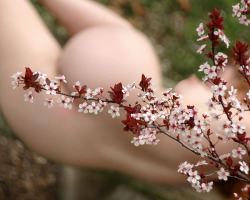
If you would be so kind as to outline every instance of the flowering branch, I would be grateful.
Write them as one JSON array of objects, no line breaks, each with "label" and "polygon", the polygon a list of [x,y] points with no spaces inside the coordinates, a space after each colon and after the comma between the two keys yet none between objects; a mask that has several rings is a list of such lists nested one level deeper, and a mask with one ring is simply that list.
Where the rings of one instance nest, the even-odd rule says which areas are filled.
[{"label": "flowering branch", "polygon": [[[204,72],[203,82],[210,84],[213,94],[206,104],[209,111],[220,109],[215,113],[211,112],[210,115],[203,113],[202,117],[198,117],[198,109],[194,106],[184,106],[181,101],[182,96],[176,93],[170,88],[164,91],[161,98],[156,97],[154,88],[152,87],[151,78],[147,78],[143,73],[139,84],[132,83],[126,86],[121,83],[116,84],[107,91],[108,97],[104,98],[104,89],[100,87],[93,90],[77,81],[73,86],[74,90],[71,94],[67,94],[61,91],[61,83],[67,83],[64,76],[55,77],[56,81],[49,80],[46,75],[40,72],[33,72],[30,68],[26,68],[25,75],[20,72],[14,73],[12,84],[14,89],[22,84],[24,90],[33,88],[36,93],[44,91],[51,97],[45,99],[44,105],[51,109],[54,105],[54,99],[57,94],[61,96],[57,101],[61,107],[72,109],[73,103],[77,98],[83,101],[78,107],[78,112],[98,114],[110,105],[108,112],[114,118],[120,116],[120,108],[126,113],[126,117],[121,121],[124,126],[124,131],[131,131],[134,135],[132,142],[135,146],[148,144],[149,145],[156,145],[159,141],[157,134],[161,133],[176,141],[186,149],[199,156],[208,158],[210,162],[209,164],[215,167],[215,172],[205,175],[203,167],[208,164],[205,160],[199,161],[195,164],[191,164],[186,161],[180,164],[178,171],[187,176],[187,179],[198,192],[209,192],[212,188],[213,182],[208,180],[208,178],[217,174],[219,180],[227,181],[229,176],[250,184],[250,180],[245,174],[249,174],[249,167],[246,162],[242,161],[235,163],[235,159],[242,160],[244,155],[248,153],[250,159],[250,152],[248,145],[250,138],[247,134],[245,125],[241,124],[244,112],[250,112],[250,107],[249,103],[250,95],[250,89],[244,99],[244,104],[237,99],[237,90],[232,86],[227,92],[227,81],[220,76],[220,72],[227,68],[228,56],[221,52],[217,52],[218,47],[224,44],[229,48],[229,41],[224,32],[223,17],[220,17],[221,10],[215,8],[213,12],[208,14],[210,20],[205,27],[202,22],[196,30],[199,37],[198,42],[206,42],[196,51],[200,54],[204,53],[211,63],[211,66],[208,61],[199,66],[199,71]],[[237,40],[235,48],[233,47],[235,63],[240,65],[239,72],[243,77],[248,87],[250,86],[250,60],[247,54],[250,46]],[[225,154],[221,155],[217,147],[219,143],[225,143],[229,141],[233,141],[238,145],[238,149],[232,149],[232,153]],[[244,8],[237,12],[236,16],[240,16],[241,20],[247,26],[249,22],[245,17],[249,12],[249,1],[242,0],[242,4]],[[132,105],[126,103],[126,99],[134,89],[139,90],[138,97],[139,101]],[[24,95],[24,100],[33,103],[34,97],[33,92],[31,91]],[[218,130],[212,130],[211,126],[215,121],[219,121]],[[247,185],[248,190],[244,189],[250,196],[250,186]],[[201,168],[201,173],[193,169],[197,167]],[[236,198],[240,199],[239,195],[235,194]],[[224,115],[226,120],[221,120]],[[235,13],[237,6],[233,8]],[[240,147],[244,146],[245,150]]]}]

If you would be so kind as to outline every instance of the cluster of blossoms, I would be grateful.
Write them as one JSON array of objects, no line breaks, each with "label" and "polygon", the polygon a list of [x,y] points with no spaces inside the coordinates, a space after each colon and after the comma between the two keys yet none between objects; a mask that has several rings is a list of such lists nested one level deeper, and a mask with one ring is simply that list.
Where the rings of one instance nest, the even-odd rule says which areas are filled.
[{"label": "cluster of blossoms", "polygon": [[250,12],[250,0],[241,0],[241,3],[239,3],[233,6],[233,15],[231,16],[236,17],[238,17],[239,23],[243,24],[247,26],[248,26],[249,22],[250,24],[250,19],[247,18],[247,16]]},{"label": "cluster of blossoms", "polygon": [[[242,122],[245,112],[250,112],[249,98],[250,100],[250,89],[244,98],[244,103],[237,99],[237,90],[233,87],[227,89],[227,81],[220,77],[220,72],[226,68],[228,63],[228,56],[221,52],[216,52],[219,46],[224,44],[229,48],[229,41],[224,33],[223,19],[220,15],[221,11],[215,8],[212,13],[209,13],[210,22],[205,26],[201,23],[197,29],[196,29],[199,37],[198,41],[203,43],[197,52],[201,54],[204,53],[210,60],[202,64],[199,69],[204,75],[203,81],[211,85],[211,89],[213,94],[206,104],[210,113],[202,113],[201,117],[198,116],[198,109],[192,105],[184,106],[181,100],[182,96],[176,93],[170,88],[164,91],[161,98],[157,97],[151,79],[142,74],[140,84],[132,83],[126,86],[121,83],[116,84],[105,93],[103,88],[100,87],[93,90],[77,81],[73,86],[74,91],[70,94],[66,94],[61,91],[61,84],[66,81],[64,76],[57,76],[55,81],[48,79],[46,75],[40,72],[32,72],[31,68],[26,68],[25,76],[20,72],[14,74],[12,84],[14,89],[22,83],[24,90],[33,89],[38,93],[44,90],[51,97],[45,99],[44,105],[49,108],[53,107],[53,99],[57,95],[62,95],[57,101],[62,108],[70,109],[76,105],[76,99],[83,100],[78,106],[78,112],[83,113],[92,113],[97,114],[101,112],[109,106],[108,113],[114,118],[120,116],[120,110],[124,110],[126,114],[121,122],[124,126],[124,131],[128,131],[133,132],[134,136],[131,142],[136,146],[143,145],[156,145],[159,141],[157,134],[164,134],[195,154],[200,156],[204,159],[210,160],[209,164],[204,160],[200,161],[193,165],[185,161],[178,167],[178,172],[187,176],[187,181],[199,192],[209,192],[212,188],[213,182],[209,181],[209,177],[216,175],[219,180],[227,181],[230,176],[250,184],[250,179],[246,176],[249,172],[249,166],[243,159],[246,155],[250,156],[250,151],[248,147],[248,143],[250,139],[246,132],[246,127]],[[235,47],[233,47],[235,63],[240,65],[239,72],[244,78],[246,86],[250,87],[249,68],[250,59],[246,56],[249,50],[249,45],[237,41]],[[218,144],[225,143],[231,140],[237,144],[237,148],[233,149],[230,153],[220,155],[217,149]],[[126,105],[126,99],[133,90],[140,91],[137,93],[138,101],[133,105]],[[29,91],[24,97],[25,101],[33,103],[34,99],[33,91]],[[204,165],[213,165],[215,173],[210,174],[205,174],[204,169]],[[211,129],[211,125],[216,122],[220,124],[217,129]],[[248,185],[244,191],[249,191],[250,186]],[[239,195],[235,194],[236,198],[240,199]],[[200,173],[195,167],[201,169]]]}]

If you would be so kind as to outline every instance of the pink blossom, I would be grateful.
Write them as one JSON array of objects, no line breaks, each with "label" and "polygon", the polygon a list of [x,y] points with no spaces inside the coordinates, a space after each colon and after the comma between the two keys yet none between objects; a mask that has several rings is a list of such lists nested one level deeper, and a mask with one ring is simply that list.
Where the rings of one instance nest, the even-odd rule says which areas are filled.
[{"label": "pink blossom", "polygon": [[88,87],[86,94],[85,92],[85,96],[88,100],[89,99],[93,98],[95,94],[93,93],[95,92],[91,92],[93,91],[89,88]]},{"label": "pink blossom", "polygon": [[250,89],[247,93],[248,99],[250,99]]},{"label": "pink blossom", "polygon": [[205,43],[204,45],[200,46],[198,50],[197,49],[197,53],[202,54],[203,51],[205,51],[206,45]]},{"label": "pink blossom", "polygon": [[47,99],[46,97],[44,104],[46,106],[48,106],[48,108],[52,108],[53,106],[53,100],[51,99]]},{"label": "pink blossom", "polygon": [[59,75],[61,76],[54,77],[57,79],[61,82],[67,83],[67,82],[64,75]]},{"label": "pink blossom", "polygon": [[99,110],[100,110],[99,106],[94,102],[93,101],[91,105],[88,105],[87,110],[88,108],[89,113],[93,113],[97,115]]},{"label": "pink blossom", "polygon": [[24,94],[24,100],[29,102],[32,103],[33,103],[34,98],[33,93],[34,92],[30,91],[26,94]]},{"label": "pink blossom", "polygon": [[235,149],[232,150],[232,157],[237,158],[237,157],[241,159],[242,159],[242,155],[245,155],[246,154],[246,150],[244,150],[240,147],[239,146],[237,150]]},{"label": "pink blossom", "polygon": [[47,76],[46,74],[39,71],[37,72],[33,72],[33,76],[34,75],[38,74],[38,79],[42,79],[45,80]]},{"label": "pink blossom", "polygon": [[198,133],[202,133],[203,130],[205,130],[204,122],[200,120],[196,120],[194,121],[195,125],[193,129],[194,130]]},{"label": "pink blossom", "polygon": [[136,83],[134,82],[128,85],[127,84],[127,88],[131,91],[130,92],[134,90],[136,87]]},{"label": "pink blossom", "polygon": [[119,117],[120,115],[119,111],[119,107],[114,107],[112,104],[111,107],[108,111],[108,114],[109,112],[112,116],[112,118]]},{"label": "pink blossom", "polygon": [[233,12],[232,16],[235,17],[240,17],[241,16],[241,12],[240,8],[239,3],[236,5],[232,6],[233,10]]},{"label": "pink blossom", "polygon": [[180,173],[184,174],[188,174],[189,172],[190,171],[191,171],[194,166],[194,165],[191,164],[186,161],[182,163],[178,166],[178,170],[176,170]]},{"label": "pink blossom", "polygon": [[212,67],[209,66],[208,68],[204,69],[204,73],[211,79],[216,77],[217,75],[216,70],[216,66],[212,66]]},{"label": "pink blossom", "polygon": [[22,72],[18,72],[14,74],[10,77],[14,79],[12,82],[13,89],[17,89],[15,88],[19,86],[19,82],[22,75]]},{"label": "pink blossom", "polygon": [[240,122],[239,122],[232,124],[232,132],[236,133],[243,134],[243,133],[245,130],[245,126],[240,124]]},{"label": "pink blossom", "polygon": [[210,37],[208,35],[204,35],[202,36],[198,39],[196,40],[199,41],[205,41]]},{"label": "pink blossom", "polygon": [[221,180],[227,181],[228,180],[229,172],[225,171],[225,169],[224,168],[220,168],[221,169],[217,172],[218,176],[218,179]]},{"label": "pink blossom", "polygon": [[240,166],[240,170],[246,173],[247,175],[249,172],[249,168],[247,164],[243,161],[241,161],[243,162],[239,161]]},{"label": "pink blossom", "polygon": [[204,30],[203,23],[200,23],[197,29],[196,30],[199,36],[203,35],[204,34]]},{"label": "pink blossom", "polygon": [[208,62],[205,63],[199,66],[199,70],[197,70],[202,72],[206,70],[210,69],[210,64],[209,66]]},{"label": "pink blossom", "polygon": [[217,98],[219,95],[224,96],[225,94],[225,90],[227,89],[226,85],[222,84],[224,83],[219,83],[219,85],[214,85],[210,88],[214,91],[214,94]]},{"label": "pink blossom", "polygon": [[102,112],[105,107],[106,107],[107,103],[106,102],[102,102],[100,99],[98,103],[99,111],[100,112]]},{"label": "pink blossom", "polygon": [[64,96],[60,96],[62,97],[58,99],[57,102],[58,102],[60,107],[69,108],[67,109],[72,109],[72,104],[71,104],[73,101],[73,99],[68,97],[67,98],[63,95]]},{"label": "pink blossom", "polygon": [[210,99],[209,98],[208,102],[207,102],[204,104],[208,106],[208,110],[211,111],[212,109],[216,110],[216,104]]},{"label": "pink blossom", "polygon": [[247,27],[249,25],[250,21],[249,19],[247,19],[246,15],[241,15],[243,16],[239,17],[239,23],[242,24],[246,25]]},{"label": "pink blossom", "polygon": [[219,29],[213,33],[216,35],[218,35],[221,40],[226,44],[227,48],[229,47],[229,41],[225,34],[224,34],[222,30]]},{"label": "pink blossom", "polygon": [[222,130],[226,133],[233,131],[232,130],[231,122],[227,120],[228,121],[225,121],[221,123],[220,124],[218,127],[219,130]]},{"label": "pink blossom", "polygon": [[200,160],[202,161],[198,161],[195,166],[198,167],[199,166],[208,165],[208,163],[204,160]]},{"label": "pink blossom", "polygon": [[160,140],[155,138],[157,133],[156,131],[149,128],[146,128],[141,131],[139,136],[138,137],[134,137],[132,141],[130,142],[132,143],[136,146],[147,144],[148,145],[157,145]]},{"label": "pink blossom", "polygon": [[46,93],[46,94],[51,95],[56,95],[56,90],[58,87],[56,83],[52,81],[51,80],[50,85],[45,85]]},{"label": "pink blossom", "polygon": [[199,180],[200,180],[201,177],[198,175],[198,171],[197,170],[193,171],[191,169],[188,173],[188,176],[187,181],[193,184],[194,184]]},{"label": "pink blossom", "polygon": [[79,107],[78,112],[88,113],[88,104],[85,102],[81,104],[79,104]]}]

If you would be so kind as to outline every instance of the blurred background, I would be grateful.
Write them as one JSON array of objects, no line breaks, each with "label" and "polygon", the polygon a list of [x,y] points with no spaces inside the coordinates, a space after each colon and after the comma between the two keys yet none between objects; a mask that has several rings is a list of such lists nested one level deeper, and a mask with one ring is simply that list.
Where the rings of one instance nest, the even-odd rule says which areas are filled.
[{"label": "blurred background", "polygon": [[[80,169],[51,162],[31,151],[20,141],[19,141],[7,126],[0,112],[0,159],[1,163],[0,168],[0,199],[31,200],[96,200],[159,200],[190,199],[194,200],[203,199],[230,199],[230,196],[225,196],[231,193],[232,186],[228,181],[226,185],[217,182],[219,190],[214,190],[212,193],[199,195],[187,185],[169,186],[143,182],[124,175],[109,171],[88,169]],[[225,33],[230,40],[232,45],[235,45],[236,39],[249,43],[250,29],[237,23],[237,19],[232,17],[232,5],[237,4],[238,1],[232,0],[204,0],[200,1],[196,0],[96,0],[118,13],[131,22],[137,28],[146,34],[154,45],[161,61],[163,75],[165,79],[166,85],[171,86],[194,73],[199,77],[202,75],[197,72],[199,65],[206,61],[206,58],[196,53],[199,45],[196,41],[198,37],[195,29],[197,28],[200,22],[207,23],[208,21],[207,13],[212,11],[214,7],[222,9],[222,15],[225,20]],[[34,0],[31,1],[51,31],[63,47],[68,38],[67,33],[47,10]],[[231,52],[223,45],[221,50]]]}]

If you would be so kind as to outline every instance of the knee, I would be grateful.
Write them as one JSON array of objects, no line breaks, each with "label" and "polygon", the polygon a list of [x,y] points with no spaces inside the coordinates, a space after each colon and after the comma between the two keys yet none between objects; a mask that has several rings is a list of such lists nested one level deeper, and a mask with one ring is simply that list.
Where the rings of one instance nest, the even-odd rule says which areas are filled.
[{"label": "knee", "polygon": [[119,82],[126,84],[128,84],[134,81],[139,82],[142,73],[153,78],[160,86],[161,82],[161,77],[158,59],[154,50],[151,44],[146,37],[137,31],[131,28],[108,26],[97,27],[91,28],[81,32],[69,40],[65,47],[59,62],[61,73],[68,77],[69,83],[73,84],[78,80],[92,88],[101,86],[107,89],[112,85]]}]

